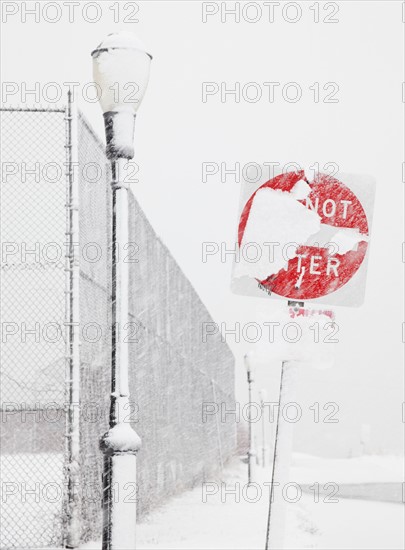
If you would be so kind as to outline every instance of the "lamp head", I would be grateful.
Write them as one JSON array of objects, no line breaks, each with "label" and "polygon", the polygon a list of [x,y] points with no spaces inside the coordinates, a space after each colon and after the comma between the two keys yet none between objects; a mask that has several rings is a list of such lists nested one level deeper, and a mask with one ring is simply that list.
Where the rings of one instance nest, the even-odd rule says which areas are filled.
[{"label": "lamp head", "polygon": [[134,154],[133,147],[134,119],[146,91],[150,72],[151,56],[140,41],[132,32],[119,32],[108,35],[91,54],[93,59],[93,76],[100,93],[100,103],[105,120],[107,143],[107,157],[112,158],[132,158]]}]

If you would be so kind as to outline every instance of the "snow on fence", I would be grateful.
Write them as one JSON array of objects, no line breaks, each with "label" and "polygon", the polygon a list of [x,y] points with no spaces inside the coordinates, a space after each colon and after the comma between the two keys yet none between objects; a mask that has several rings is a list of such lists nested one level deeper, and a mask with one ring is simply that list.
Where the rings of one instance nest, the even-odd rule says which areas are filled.
[{"label": "snow on fence", "polygon": [[[74,507],[79,517],[80,542],[101,537],[102,456],[98,440],[108,427],[110,371],[110,208],[109,167],[103,147],[82,115],[72,120],[67,110],[2,110],[2,139],[1,227],[3,244],[1,271],[2,286],[1,419],[1,548],[39,548],[64,546]],[[146,219],[134,196],[130,196],[130,247],[122,252],[130,256],[130,326],[125,335],[129,341],[131,402],[128,418],[144,442],[138,457],[138,486],[118,498],[138,498],[140,516],[173,494],[193,486],[217,470],[235,451],[236,431],[230,414],[228,423],[220,422],[213,416],[203,423],[202,406],[204,402],[226,403],[227,408],[234,407],[234,357],[219,336],[202,343],[201,326],[212,319],[200,299]],[[72,427],[77,419],[80,429],[80,448],[76,463],[72,451]],[[80,348],[73,343],[79,335]],[[78,228],[74,218],[78,207]],[[79,321],[79,329],[72,328]]]}]

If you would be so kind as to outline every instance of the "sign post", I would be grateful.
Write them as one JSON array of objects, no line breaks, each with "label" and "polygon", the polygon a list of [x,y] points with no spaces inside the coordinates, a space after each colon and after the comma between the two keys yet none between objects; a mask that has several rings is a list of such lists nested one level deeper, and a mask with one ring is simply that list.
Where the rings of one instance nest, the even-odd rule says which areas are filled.
[{"label": "sign post", "polygon": [[[281,369],[279,399],[274,447],[271,484],[266,537],[266,550],[283,548],[285,514],[282,494],[282,490],[284,486],[288,481],[291,457],[293,437],[293,424],[285,420],[282,416],[282,412],[287,404],[295,401],[298,363],[293,361],[283,361]],[[277,491],[275,490],[277,482]]]},{"label": "sign post", "polygon": [[[337,178],[324,174],[317,174],[311,182],[302,171],[283,173],[260,185],[248,183],[242,191],[242,200],[238,230],[239,255],[233,269],[232,290],[237,294],[287,299],[290,306],[290,315],[297,319],[320,314],[333,320],[333,311],[304,309],[304,301],[334,305],[358,306],[364,302],[365,282],[369,236],[375,185],[373,180],[367,176],[341,175]],[[274,448],[270,497],[266,537],[266,550],[281,550],[283,546],[285,513],[282,492],[283,486],[288,482],[293,440],[293,424],[283,417],[284,406],[294,401],[297,383],[297,372],[301,358],[306,354],[303,350],[289,359],[287,351],[282,364],[280,381],[279,402]]]}]

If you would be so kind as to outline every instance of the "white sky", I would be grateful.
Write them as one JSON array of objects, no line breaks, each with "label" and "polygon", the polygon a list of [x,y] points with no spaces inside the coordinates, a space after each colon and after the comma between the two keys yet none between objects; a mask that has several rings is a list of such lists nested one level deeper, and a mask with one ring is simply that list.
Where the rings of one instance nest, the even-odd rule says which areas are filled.
[{"label": "white sky", "polygon": [[[185,272],[218,323],[253,322],[264,312],[268,319],[275,317],[279,302],[235,296],[230,291],[231,257],[223,264],[217,256],[201,263],[201,245],[205,241],[226,242],[229,248],[235,239],[240,186],[230,175],[224,184],[217,175],[202,183],[202,162],[233,163],[295,161],[305,164],[336,162],[344,172],[370,173],[378,182],[365,306],[355,309],[335,307],[336,319],[340,327],[336,367],[323,373],[306,369],[302,374],[302,401],[339,402],[341,422],[333,433],[325,427],[318,437],[337,453],[357,446],[361,424],[372,424],[372,450],[400,451],[403,440],[401,413],[403,397],[403,350],[401,341],[403,292],[401,262],[401,244],[403,240],[403,185],[401,178],[403,155],[403,30],[401,2],[380,1],[339,2],[338,24],[315,23],[307,1],[302,3],[302,19],[294,24],[284,21],[276,10],[276,22],[269,23],[265,12],[258,23],[235,22],[231,16],[222,24],[218,14],[201,23],[201,2],[152,2],[139,2],[138,23],[115,23],[110,1],[100,3],[104,11],[99,23],[87,23],[78,10],[74,24],[69,23],[67,7],[59,23],[34,22],[32,15],[22,24],[20,13],[9,17],[8,24],[3,26],[1,80],[27,83],[28,88],[35,83],[76,81],[84,84],[92,80],[90,51],[111,31],[128,29],[137,33],[154,56],[150,84],[137,118],[136,159],[140,166],[140,183],[133,189],[154,227]],[[217,95],[201,102],[203,81],[233,83],[298,82],[303,90],[302,100],[294,104],[283,101],[278,87],[274,104],[268,102],[264,86],[262,99],[256,103],[229,99],[223,104]],[[310,85],[326,82],[338,82],[338,104],[314,103]],[[278,388],[278,370],[269,357],[269,365],[258,367],[258,385],[266,385],[273,400]],[[236,344],[232,336],[227,339],[237,358],[238,395],[245,400],[244,376],[241,359],[249,344]],[[99,105],[86,103],[79,92],[79,105],[102,137],[103,124]],[[297,430],[297,445],[301,450],[308,440],[305,421]],[[8,105],[24,103],[19,93],[7,101]],[[31,96],[26,104],[35,104]]]}]

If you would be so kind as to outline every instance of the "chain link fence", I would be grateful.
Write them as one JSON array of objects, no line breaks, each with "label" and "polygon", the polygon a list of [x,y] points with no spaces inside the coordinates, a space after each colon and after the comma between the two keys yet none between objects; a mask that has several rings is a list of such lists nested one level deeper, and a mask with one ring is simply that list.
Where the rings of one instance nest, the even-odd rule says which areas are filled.
[{"label": "chain link fence", "polygon": [[[110,169],[102,145],[83,116],[79,115],[73,126],[64,111],[10,111],[2,112],[2,279],[2,421],[1,425],[2,497],[2,548],[61,548],[66,541],[72,501],[78,506],[80,541],[98,540],[102,531],[102,455],[99,449],[99,438],[108,429],[111,347],[110,219],[111,215]],[[236,425],[213,416],[204,422],[202,411],[203,403],[225,403],[229,410],[234,406],[234,358],[219,334],[204,344],[201,337],[203,323],[212,321],[210,315],[161,240],[156,235],[134,197],[130,194],[130,302],[130,370],[131,408],[129,418],[143,443],[138,459],[139,513],[140,517],[175,493],[194,486],[220,469],[235,451]],[[80,450],[76,474],[69,455],[71,398],[72,368],[79,372],[79,403],[73,403],[79,416]],[[72,303],[78,304],[80,350],[77,365],[69,345]],[[73,244],[79,271],[78,287],[72,285],[71,255]],[[69,194],[69,177],[77,178],[78,199],[76,205]],[[79,227],[73,232],[71,208],[78,208]],[[37,327],[39,322],[41,337],[45,326],[45,339],[27,331]],[[77,150],[66,162],[66,149]],[[35,242],[46,253],[37,257]],[[36,252],[30,256],[20,253],[32,249]],[[69,485],[75,472],[75,486]],[[33,487],[40,496],[29,492]]]},{"label": "chain link fence", "polygon": [[142,438],[143,446],[138,458],[140,515],[166,499],[169,495],[202,481],[232,455],[234,442],[231,424],[217,422],[218,418],[210,417],[204,423],[202,413],[204,403],[225,402],[230,408],[233,403],[233,356],[218,334],[214,342],[204,343],[202,339],[202,325],[212,320],[207,310],[165,246],[157,237],[135,199],[131,195],[130,206],[130,240],[138,252],[130,274],[130,313],[134,328],[134,343],[130,344],[131,375],[130,380],[131,396],[139,408],[138,422],[133,426]]},{"label": "chain link fence", "polygon": [[1,546],[31,548],[46,546],[60,546],[62,542],[65,418],[65,347],[64,334],[65,312],[65,250],[66,234],[65,213],[66,195],[65,172],[65,123],[63,111],[1,111],[1,118],[1,225],[2,247],[1,280],[1,418]]},{"label": "chain link fence", "polygon": [[111,290],[110,270],[111,238],[111,209],[110,174],[109,165],[104,153],[104,147],[100,144],[83,116],[79,116],[78,133],[79,193],[79,227],[81,258],[80,267],[80,322],[82,329],[80,356],[80,396],[81,404],[80,427],[80,468],[82,535],[84,541],[100,539],[102,531],[102,516],[101,512],[103,456],[99,448],[99,437],[108,430],[110,383],[111,334],[110,326],[111,322],[110,302]]}]

